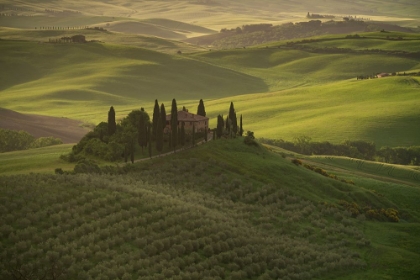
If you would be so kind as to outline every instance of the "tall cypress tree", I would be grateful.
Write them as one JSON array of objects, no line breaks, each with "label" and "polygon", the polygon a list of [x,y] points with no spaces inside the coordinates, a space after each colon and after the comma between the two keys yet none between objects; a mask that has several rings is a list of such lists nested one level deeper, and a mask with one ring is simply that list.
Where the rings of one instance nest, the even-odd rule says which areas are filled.
[{"label": "tall cypress tree", "polygon": [[243,128],[242,113],[240,116],[240,122],[239,135],[242,136],[243,136],[243,131],[244,133]]},{"label": "tall cypress tree", "polygon": [[166,127],[166,112],[164,104],[162,102],[160,110],[160,116],[161,126],[162,132]]},{"label": "tall cypress tree", "polygon": [[156,98],[155,102],[153,114],[153,136],[154,140],[156,138],[157,124],[158,121],[160,116],[160,111],[158,101]]},{"label": "tall cypress tree", "polygon": [[177,145],[177,141],[178,137],[177,136],[178,122],[177,113],[177,107],[176,100],[174,99],[172,100],[171,117],[171,141],[174,151]]},{"label": "tall cypress tree", "polygon": [[108,132],[109,136],[113,135],[116,131],[115,111],[113,107],[112,105],[108,113]]},{"label": "tall cypress tree", "polygon": [[204,103],[202,99],[200,99],[199,104],[197,110],[197,115],[204,116],[205,118],[206,114]]},{"label": "tall cypress tree", "polygon": [[230,124],[231,126],[230,128],[232,132],[236,135],[237,131],[237,121],[236,112],[234,108],[233,102],[231,102],[229,112],[229,118],[231,122]]}]

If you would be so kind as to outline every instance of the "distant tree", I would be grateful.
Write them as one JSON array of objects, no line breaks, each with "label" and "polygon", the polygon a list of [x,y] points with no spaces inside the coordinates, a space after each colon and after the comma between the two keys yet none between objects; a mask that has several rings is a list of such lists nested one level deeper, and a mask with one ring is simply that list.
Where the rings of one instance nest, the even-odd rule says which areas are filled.
[{"label": "distant tree", "polygon": [[204,103],[202,99],[200,99],[199,104],[197,110],[197,115],[204,116],[205,118],[206,114]]},{"label": "distant tree", "polygon": [[115,115],[115,111],[113,107],[111,106],[109,111],[108,114],[108,133],[111,137],[116,131],[116,126]]},{"label": "distant tree", "polygon": [[177,141],[178,137],[177,136],[178,120],[177,115],[178,115],[177,104],[175,99],[172,100],[171,115],[171,137],[172,141],[171,141],[173,149],[175,150],[177,145]]},{"label": "distant tree", "polygon": [[[163,103],[161,104],[160,113],[161,127],[162,131],[165,129],[166,125],[166,112],[164,104]],[[159,129],[158,130],[159,132]]]},{"label": "distant tree", "polygon": [[229,112],[230,128],[234,135],[236,135],[237,131],[237,120],[236,111],[235,111],[233,102],[231,102]]},{"label": "distant tree", "polygon": [[217,133],[217,138],[220,138],[221,137],[223,133],[224,123],[223,116],[219,115],[218,114],[217,125],[217,130],[215,131],[217,131],[216,135]]},{"label": "distant tree", "polygon": [[244,133],[243,129],[243,126],[242,115],[241,113],[240,120],[239,135],[242,136],[243,136],[243,131]]},{"label": "distant tree", "polygon": [[158,121],[160,116],[160,111],[158,101],[156,98],[155,102],[153,114],[153,136],[154,140],[156,138],[157,124]]},{"label": "distant tree", "polygon": [[216,140],[216,135],[217,129],[213,129],[213,136],[212,140]]}]

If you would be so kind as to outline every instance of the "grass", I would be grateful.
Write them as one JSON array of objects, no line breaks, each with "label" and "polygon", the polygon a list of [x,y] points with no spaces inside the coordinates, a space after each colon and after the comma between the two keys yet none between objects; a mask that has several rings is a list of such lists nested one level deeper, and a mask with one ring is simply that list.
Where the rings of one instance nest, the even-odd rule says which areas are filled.
[{"label": "grass", "polygon": [[[98,199],[108,194],[107,187],[101,180],[111,181],[114,189],[120,180],[127,180],[127,184],[118,188],[119,198],[125,201],[125,189],[130,185],[137,184],[135,192],[139,191],[148,197],[147,207],[154,207],[154,201],[160,201],[161,209],[166,209],[166,203],[173,205],[182,198],[184,207],[195,209],[197,203],[203,204],[200,214],[230,223],[231,215],[238,215],[236,220],[242,225],[257,222],[251,228],[262,227],[260,215],[269,217],[274,209],[258,206],[275,194],[270,189],[287,193],[287,197],[310,203],[326,202],[331,205],[343,200],[363,205],[367,203],[376,208],[396,208],[400,211],[402,219],[399,224],[372,222],[352,222],[355,227],[362,232],[371,243],[369,247],[361,249],[353,247],[367,263],[366,269],[353,269],[343,273],[324,275],[328,279],[376,279],[380,277],[392,277],[410,279],[416,279],[418,272],[416,264],[419,260],[418,247],[419,218],[418,199],[420,195],[420,188],[405,186],[401,184],[396,187],[387,184],[385,189],[377,190],[373,183],[381,183],[369,177],[360,176],[355,185],[346,184],[322,176],[304,168],[296,166],[287,159],[262,147],[251,147],[244,145],[242,137],[234,140],[222,140],[212,141],[199,147],[174,154],[164,158],[157,158],[127,166],[130,172],[123,176],[74,175],[65,180],[65,188],[58,182],[61,178],[39,179],[42,175],[33,174],[32,188],[49,189],[49,184],[54,182],[54,190],[59,187],[61,195],[67,195],[66,191],[71,192],[72,201],[79,201],[78,197],[88,190]],[[261,228],[260,234],[267,234],[283,228],[283,235],[291,230],[297,239],[301,231],[309,228],[302,218],[296,218],[295,227],[287,230],[283,225],[270,230]],[[263,197],[248,205],[238,214],[236,208],[247,200],[254,191]],[[280,223],[285,212],[276,203],[275,211],[280,211],[274,224]],[[316,239],[316,244],[324,244],[326,236],[321,234]],[[73,183],[79,186],[89,177],[86,188],[70,187]],[[331,238],[336,237],[343,241],[344,232],[337,236],[331,233]],[[24,193],[21,183],[15,183],[17,188]],[[341,167],[333,161],[332,167]],[[339,222],[333,227],[338,228],[342,226]],[[328,219],[334,220],[336,216],[331,215]],[[239,223],[232,228],[240,229]],[[64,146],[55,148],[63,151]],[[130,197],[136,196],[130,190]],[[317,233],[320,229],[314,229],[313,233]],[[293,207],[288,201],[287,207]],[[39,151],[33,150],[35,156]],[[11,153],[2,155],[10,157]],[[160,194],[155,199],[155,193]],[[18,218],[18,228],[21,222]],[[334,231],[328,226],[328,231]],[[18,177],[11,177],[18,181]],[[11,205],[18,205],[18,201]]]},{"label": "grass", "polygon": [[206,107],[208,114],[212,117],[221,112],[226,112],[228,102],[233,101],[238,114],[244,114],[244,129],[254,131],[257,137],[291,140],[295,137],[302,135],[310,136],[314,141],[329,141],[335,143],[339,143],[347,139],[357,139],[374,141],[379,149],[382,146],[408,146],[418,144],[420,139],[419,128],[416,123],[420,116],[417,111],[418,103],[418,78],[396,77],[394,78],[361,81],[351,80],[324,85],[298,88],[264,94],[252,94],[233,97],[207,102]]},{"label": "grass", "polygon": [[310,136],[317,141],[325,140],[339,142],[349,139],[373,140],[378,146],[403,146],[414,145],[419,142],[418,111],[418,95],[419,79],[415,77],[392,77],[383,79],[355,81],[357,75],[385,72],[415,71],[420,68],[419,59],[385,55],[349,54],[314,54],[303,51],[275,49],[255,49],[203,52],[187,55],[170,55],[129,46],[122,46],[107,44],[38,44],[30,42],[4,41],[0,47],[5,56],[1,57],[4,67],[1,71],[2,93],[0,99],[2,106],[20,112],[62,116],[97,123],[106,120],[105,113],[111,105],[115,106],[120,118],[133,109],[144,107],[151,113],[154,98],[167,104],[175,97],[180,105],[194,111],[200,98],[205,98],[207,112],[211,119],[211,126],[215,126],[216,114],[224,114],[230,101],[234,101],[238,114],[244,114],[245,129],[255,131],[258,137],[290,139],[303,134]]},{"label": "grass", "polygon": [[0,153],[0,174],[5,175],[26,174],[31,172],[36,173],[48,173],[52,174],[57,167],[67,171],[73,170],[74,164],[67,163],[63,160],[59,159],[60,155],[69,153],[71,150],[72,144],[66,144],[64,145],[59,145],[35,149],[3,153]]}]

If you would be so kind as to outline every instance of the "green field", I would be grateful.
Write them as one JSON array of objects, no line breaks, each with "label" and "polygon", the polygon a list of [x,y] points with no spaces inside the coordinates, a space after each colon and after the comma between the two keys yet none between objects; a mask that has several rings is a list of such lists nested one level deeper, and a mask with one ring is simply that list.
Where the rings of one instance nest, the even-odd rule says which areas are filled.
[{"label": "green field", "polygon": [[[253,49],[198,52],[194,54],[170,55],[129,46],[96,43],[83,45],[65,44],[41,44],[28,42],[4,41],[0,46],[2,53],[9,54],[0,58],[5,67],[2,71],[2,89],[0,99],[4,107],[21,112],[73,118],[96,123],[104,120],[105,113],[109,106],[116,106],[117,113],[121,118],[132,109],[144,107],[150,112],[155,97],[168,104],[173,97],[181,104],[195,111],[199,98],[205,98],[212,126],[218,114],[224,114],[230,101],[235,102],[238,113],[244,115],[246,129],[253,130],[259,137],[288,139],[305,134],[316,140],[339,142],[349,139],[359,139],[375,141],[377,145],[402,146],[413,145],[419,142],[418,111],[418,97],[419,79],[415,77],[392,77],[383,79],[356,81],[355,76],[384,72],[414,72],[420,69],[420,59],[382,54],[317,54],[300,50],[266,49]],[[399,42],[400,48],[405,42]]]},{"label": "green field", "polygon": [[[223,138],[172,154],[166,141],[161,156],[150,159],[137,147],[134,164],[108,163],[94,157],[70,164],[59,157],[71,151],[73,144],[62,145],[0,154],[0,279],[7,279],[360,279],[420,279],[420,167],[400,166],[333,156],[304,156],[269,145],[246,146],[242,137],[231,139]],[[143,107],[152,118],[154,99],[165,104],[167,114],[174,97],[179,108],[185,107],[195,114],[199,100],[203,98],[211,129],[215,127],[218,114],[227,117],[230,102],[234,103],[237,116],[243,116],[244,131],[254,131],[256,137],[289,140],[306,134],[314,141],[340,143],[346,140],[374,141],[377,147],[420,146],[420,37],[419,33],[379,32],[358,33],[362,38],[346,38],[349,34],[329,35],[275,42],[253,43],[254,47],[218,50],[187,44],[181,40],[247,24],[262,23],[278,24],[305,21],[307,13],[333,14],[338,21],[344,16],[356,16],[418,29],[420,22],[420,7],[415,0],[396,1],[384,0],[359,1],[197,0],[164,1],[88,0],[63,1],[3,0],[0,5],[0,107],[18,112],[76,119],[91,127],[106,120],[110,106],[115,106],[117,123],[133,110]],[[83,33],[90,42],[85,44],[48,42]],[[368,76],[383,72],[403,74],[377,79],[357,80],[356,76]],[[126,149],[125,134],[116,148]],[[296,157],[302,161],[302,165],[291,163]],[[86,25],[108,30],[85,29]]]},{"label": "green field", "polygon": [[52,174],[56,168],[61,168],[64,170],[73,170],[74,165],[61,160],[59,157],[70,152],[73,145],[69,144],[60,145],[42,148],[33,149],[22,151],[9,152],[5,153],[0,153],[0,174],[5,175],[26,174],[31,172],[36,173],[48,173]]}]

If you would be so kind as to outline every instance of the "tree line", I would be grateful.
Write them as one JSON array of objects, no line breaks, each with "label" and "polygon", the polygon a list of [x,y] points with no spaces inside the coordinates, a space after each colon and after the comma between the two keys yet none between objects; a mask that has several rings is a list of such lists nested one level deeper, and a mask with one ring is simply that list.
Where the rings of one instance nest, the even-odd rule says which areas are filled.
[{"label": "tree line", "polygon": [[17,131],[5,129],[0,129],[0,153],[5,152],[23,150],[44,147],[54,145],[63,144],[62,140],[57,138],[51,137],[43,137],[37,138],[25,131]]},{"label": "tree line", "polygon": [[[71,153],[62,158],[72,162],[76,162],[82,160],[87,156],[94,156],[107,161],[116,161],[123,158],[125,162],[130,161],[134,163],[137,149],[141,149],[142,156],[147,151],[149,158],[155,153],[160,154],[164,151],[175,151],[179,148],[183,148],[187,145],[191,146],[195,146],[199,138],[207,142],[209,129],[207,123],[205,128],[198,132],[196,131],[195,122],[192,122],[192,130],[186,131],[185,126],[185,121],[178,121],[178,109],[176,99],[172,100],[170,115],[170,120],[167,126],[167,115],[164,103],[160,105],[157,99],[155,101],[152,118],[143,108],[131,112],[117,124],[115,109],[111,106],[108,113],[108,121],[99,123],[94,129],[83,137],[78,144],[73,147]],[[217,129],[213,130],[213,139],[224,137],[233,137],[243,134],[242,123],[242,116],[240,117],[239,126],[233,103],[231,103],[229,114],[225,121],[220,114]],[[197,109],[197,115],[205,117],[206,113],[203,100],[200,99]],[[184,106],[183,111],[188,111]]]},{"label": "tree line", "polygon": [[411,165],[420,165],[420,146],[402,147],[382,147],[377,151],[375,143],[366,141],[359,140],[353,141],[347,140],[340,144],[334,144],[327,141],[321,142],[312,142],[310,137],[306,136],[300,136],[295,138],[293,142],[281,139],[277,140],[261,138],[260,142],[280,147],[288,150],[306,155],[324,155],[345,156],[360,159],[383,162],[392,164]]}]

